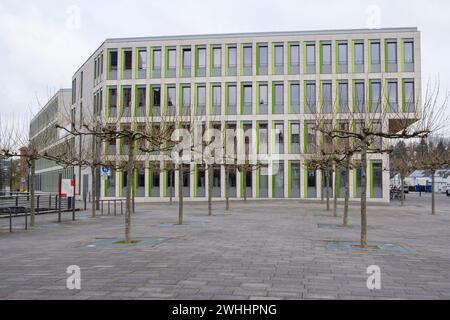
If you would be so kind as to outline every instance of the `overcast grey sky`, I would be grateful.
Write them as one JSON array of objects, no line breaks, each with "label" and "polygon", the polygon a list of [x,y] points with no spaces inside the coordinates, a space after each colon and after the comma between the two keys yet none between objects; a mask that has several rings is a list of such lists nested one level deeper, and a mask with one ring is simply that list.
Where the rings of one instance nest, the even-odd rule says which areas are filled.
[{"label": "overcast grey sky", "polygon": [[380,10],[380,27],[410,27],[417,26],[422,33],[422,74],[424,86],[429,78],[440,78],[442,89],[450,90],[450,21],[450,1],[444,0],[351,1],[347,0],[334,1],[272,0],[193,0],[161,0],[139,1],[135,0],[119,1],[64,1],[58,0],[24,1],[0,0],[0,112],[4,115],[12,115],[22,117],[38,110],[52,94],[62,87],[70,87],[72,75],[90,55],[106,38],[140,36],[217,33],[268,31],[285,31],[352,28],[366,28],[372,6],[378,6]]}]

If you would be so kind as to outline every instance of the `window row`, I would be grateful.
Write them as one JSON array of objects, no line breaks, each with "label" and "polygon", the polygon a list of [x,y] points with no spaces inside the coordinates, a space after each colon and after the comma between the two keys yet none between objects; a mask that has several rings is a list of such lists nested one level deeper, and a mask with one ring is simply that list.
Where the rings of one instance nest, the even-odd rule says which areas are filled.
[{"label": "window row", "polygon": [[[255,170],[246,170],[226,169],[217,164],[212,167],[212,197],[224,197],[227,191],[229,197],[266,198],[296,198],[316,198],[325,193],[327,188],[331,196],[336,192],[338,198],[345,198],[346,182],[345,176],[349,173],[342,167],[337,168],[337,173],[335,177],[332,171],[324,171],[322,175],[317,171],[308,167],[300,161],[278,161],[272,163],[271,167],[267,164],[263,164]],[[181,189],[184,197],[206,197],[208,192],[207,182],[208,174],[206,166],[200,164],[184,165],[181,182],[176,179],[177,175],[172,164],[167,162],[162,165],[158,163],[150,163],[150,167],[146,168],[143,163],[139,163],[135,175],[133,192],[136,197],[175,197],[179,189],[178,183],[182,184]],[[102,194],[106,197],[120,197],[127,193],[127,171],[117,172],[113,170],[111,176],[104,181]],[[383,165],[382,160],[370,160],[369,165],[369,187],[368,197],[373,198],[383,198]],[[356,160],[354,168],[350,173],[351,179],[350,198],[361,198],[361,163]],[[329,175],[329,181],[328,186],[323,177]],[[270,183],[272,192],[269,196],[269,187]]]},{"label": "window row", "polygon": [[[395,79],[381,80],[373,79],[368,81],[360,80],[339,80],[334,83],[330,81],[304,81],[302,89],[299,81],[290,81],[285,88],[285,82],[259,82],[255,85],[244,82],[240,84],[230,83],[223,85],[219,83],[191,85],[187,84],[175,85],[166,85],[163,91],[160,85],[151,85],[147,93],[147,86],[134,86],[134,105],[132,101],[132,86],[120,86],[121,93],[119,98],[117,86],[107,87],[107,117],[129,117],[160,116],[163,110],[165,115],[235,115],[270,114],[282,114],[317,113],[380,112],[383,105],[386,112],[412,112],[416,111],[414,79]],[[95,110],[101,110],[101,104]],[[271,93],[271,101],[268,100]]]},{"label": "window row", "polygon": [[[389,72],[414,72],[414,39],[400,39],[400,53],[397,39],[385,39],[383,44],[382,40],[352,40],[308,42],[304,42],[302,51],[299,42],[242,44],[181,46],[142,48],[135,48],[135,55],[132,48],[120,49],[108,49],[107,80],[126,79],[131,79],[133,75],[133,58],[135,71],[133,76],[137,79],[156,78],[223,76],[244,76],[273,74],[313,74],[317,72],[316,66],[322,74],[338,73]],[[102,54],[99,61],[95,60],[95,74],[103,74],[96,68],[103,65]],[[382,66],[382,48],[384,44],[384,66]],[[209,74],[207,75],[207,60],[209,60]],[[163,70],[163,58],[165,69]],[[191,73],[194,66],[194,74]],[[147,69],[150,71],[148,76]]]}]

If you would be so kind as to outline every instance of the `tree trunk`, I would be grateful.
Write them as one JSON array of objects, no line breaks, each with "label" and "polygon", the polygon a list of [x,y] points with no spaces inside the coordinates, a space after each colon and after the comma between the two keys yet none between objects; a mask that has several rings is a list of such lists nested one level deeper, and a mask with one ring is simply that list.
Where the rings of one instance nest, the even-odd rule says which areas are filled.
[{"label": "tree trunk", "polygon": [[333,209],[333,216],[336,217],[337,217],[337,207],[338,203],[337,192],[337,184],[336,184],[338,177],[338,169],[339,168],[335,167],[334,174],[334,192]]},{"label": "tree trunk", "polygon": [[324,182],[324,171],[325,170],[321,169],[321,187],[322,185],[321,192],[321,203],[324,203],[324,191],[323,193],[324,189],[323,190]]},{"label": "tree trunk", "polygon": [[91,173],[92,177],[91,184],[91,188],[92,190],[91,195],[92,204],[91,202],[92,208],[92,218],[95,218],[96,216],[96,176],[95,167],[93,166],[91,166]]},{"label": "tree trunk", "polygon": [[173,179],[172,174],[169,169],[168,173],[169,175],[170,195],[170,205],[174,204],[173,203],[173,186],[174,182]]},{"label": "tree trunk", "polygon": [[229,211],[230,206],[229,205],[229,192],[228,188],[229,176],[229,172],[227,166],[225,166],[225,189],[226,207],[226,211]]},{"label": "tree trunk", "polygon": [[361,248],[367,248],[367,144],[365,140],[362,141],[361,156],[361,244]]},{"label": "tree trunk", "polygon": [[329,186],[329,179],[330,179],[329,175],[329,171],[327,170],[325,170],[325,174],[326,192],[326,207],[327,211],[330,211],[330,203]]},{"label": "tree trunk", "polygon": [[432,215],[434,215],[436,214],[435,209],[435,171],[433,170],[431,171],[432,177],[432,197]]},{"label": "tree trunk", "polygon": [[401,194],[400,198],[401,202],[401,206],[404,206],[404,200],[405,196],[404,191],[404,181],[403,176],[402,174],[398,175],[400,176]]},{"label": "tree trunk", "polygon": [[183,223],[183,169],[182,165],[179,165],[178,175],[179,173],[178,184],[179,202],[179,225],[182,225]]},{"label": "tree trunk", "polygon": [[31,196],[30,203],[30,226],[33,227],[35,226],[35,175],[35,161],[34,157],[32,158],[31,159],[31,171],[30,184],[30,198]]},{"label": "tree trunk", "polygon": [[352,157],[348,156],[347,157],[345,165],[345,173],[346,171],[345,180],[345,191],[344,208],[343,225],[345,228],[348,224],[348,214],[349,208],[350,188],[350,170],[351,158]]},{"label": "tree trunk", "polygon": [[128,158],[127,171],[127,179],[126,202],[125,225],[125,242],[129,244],[131,243],[131,224],[132,202],[132,192],[134,165],[134,141],[130,141],[129,146]]},{"label": "tree trunk", "polygon": [[243,169],[244,180],[244,184],[243,188],[245,189],[243,191],[244,195],[244,202],[247,202],[247,197],[246,190],[247,180],[246,169]]},{"label": "tree trunk", "polygon": [[213,181],[213,169],[212,165],[209,165],[208,168],[208,215],[211,216],[212,216],[212,199]]}]

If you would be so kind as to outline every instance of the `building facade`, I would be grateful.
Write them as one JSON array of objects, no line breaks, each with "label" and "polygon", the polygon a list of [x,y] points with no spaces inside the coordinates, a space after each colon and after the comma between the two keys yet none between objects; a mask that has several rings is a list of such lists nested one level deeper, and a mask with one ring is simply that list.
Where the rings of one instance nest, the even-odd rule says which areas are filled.
[{"label": "building facade", "polygon": [[[71,103],[71,89],[61,89],[53,96],[33,118],[30,123],[29,139],[38,149],[42,153],[56,147],[70,138],[65,130],[56,128],[56,124],[62,125],[70,129]],[[59,175],[62,174],[63,178],[68,179],[73,177],[74,168],[64,168],[53,161],[42,158],[36,161],[36,190],[40,192],[55,193],[59,192]]]},{"label": "building facade", "polygon": [[[99,114],[105,122],[119,118],[118,125],[146,125],[150,116],[155,123],[159,117],[167,113],[193,117],[206,126],[219,129],[244,129],[244,136],[240,143],[251,144],[259,154],[276,155],[276,160],[270,160],[257,169],[243,173],[238,170],[230,173],[228,180],[230,198],[249,198],[320,199],[323,191],[322,172],[307,168],[305,159],[315,151],[320,142],[319,134],[313,130],[312,122],[316,113],[353,113],[359,108],[358,101],[370,99],[370,105],[386,100],[392,110],[381,110],[410,114],[412,120],[420,116],[421,80],[420,32],[415,28],[391,28],[393,29],[255,33],[111,39],[105,41],[72,77],[72,110],[76,115]],[[179,183],[183,184],[183,192],[188,200],[205,200],[207,195],[208,176],[205,172],[205,165],[194,161],[186,165],[186,173],[181,182],[168,165],[166,157],[156,154],[141,154],[138,158],[134,187],[137,201],[165,201],[172,195],[177,196]],[[368,168],[368,201],[389,202],[389,157],[384,154],[370,154]],[[100,190],[103,198],[125,197],[126,173],[119,170],[102,179]],[[225,197],[225,167],[218,165],[213,169],[213,198],[220,199]],[[113,161],[125,155],[124,141],[116,140],[103,145],[103,156]],[[356,168],[351,172],[350,187],[351,199],[359,199],[361,190],[360,170]],[[339,169],[338,179],[332,178],[331,186],[342,199],[345,190],[343,170]],[[378,124],[389,127],[389,119]],[[360,112],[371,112],[363,108]]]}]

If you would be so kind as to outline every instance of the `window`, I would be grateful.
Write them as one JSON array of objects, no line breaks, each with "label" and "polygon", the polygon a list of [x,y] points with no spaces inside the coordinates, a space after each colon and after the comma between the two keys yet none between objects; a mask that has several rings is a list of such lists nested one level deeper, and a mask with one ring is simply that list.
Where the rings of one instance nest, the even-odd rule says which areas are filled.
[{"label": "window", "polygon": [[190,77],[191,73],[191,49],[189,48],[184,48],[183,50],[182,65],[183,63],[182,70],[182,76],[185,77]]},{"label": "window", "polygon": [[315,153],[316,149],[316,136],[315,123],[312,121],[308,121],[305,123],[307,130],[307,135],[306,139],[307,143],[305,152],[308,153]]},{"label": "window", "polygon": [[375,112],[376,113],[381,112],[381,83],[380,81],[372,80],[371,83],[371,112]]},{"label": "window", "polygon": [[289,174],[291,180],[291,184],[290,197],[293,198],[299,198],[300,196],[301,181],[300,176],[301,178],[300,162],[298,161],[291,161],[291,171]]},{"label": "window", "polygon": [[175,103],[176,99],[176,88],[174,87],[168,87],[167,90],[167,114],[170,115],[175,115],[176,113]]},{"label": "window", "polygon": [[413,72],[414,70],[414,44],[412,40],[405,40],[404,43],[404,71],[407,72]]},{"label": "window", "polygon": [[315,44],[311,43],[307,44],[306,45],[306,73],[315,73]]},{"label": "window", "polygon": [[109,68],[109,79],[111,80],[115,80],[117,79],[118,61],[118,53],[116,50],[112,50],[110,51],[109,52],[110,65]]},{"label": "window", "polygon": [[248,114],[252,114],[252,85],[244,85],[243,88],[243,104],[244,102],[242,113],[243,114],[247,115]]},{"label": "window", "polygon": [[168,60],[167,71],[168,72],[167,75],[169,77],[175,77],[176,75],[176,49],[168,49],[167,51],[168,57],[167,62]]},{"label": "window", "polygon": [[357,73],[361,73],[364,72],[364,43],[362,42],[355,42],[354,45],[354,69],[353,71]]},{"label": "window", "polygon": [[300,152],[300,123],[294,122],[290,124],[291,126],[291,140],[290,153],[293,154],[299,154]]},{"label": "window", "polygon": [[142,79],[146,78],[147,60],[147,50],[145,49],[139,49],[138,52],[138,73],[137,77],[140,79]]},{"label": "window", "polygon": [[198,51],[198,63],[197,76],[202,77],[204,77],[206,74],[206,48],[202,47],[201,47],[197,49]]},{"label": "window", "polygon": [[212,76],[221,76],[221,70],[222,62],[221,64],[222,56],[222,52],[221,47],[213,47],[212,56]]},{"label": "window", "polygon": [[261,154],[268,154],[268,127],[266,122],[260,122],[259,125],[259,142],[258,153]]},{"label": "window", "polygon": [[282,44],[276,44],[274,48],[274,68],[275,74],[283,74],[284,72],[284,48]]},{"label": "window", "polygon": [[322,112],[325,113],[332,113],[333,105],[332,89],[332,85],[331,82],[325,81],[322,84]]},{"label": "window", "polygon": [[380,160],[375,160],[372,162],[372,166],[373,188],[373,197],[376,198],[383,198],[383,174],[382,161]]},{"label": "window", "polygon": [[274,131],[275,145],[275,154],[284,154],[284,126],[283,122],[279,122],[275,123]]},{"label": "window", "polygon": [[108,112],[109,117],[116,117],[117,115],[117,90],[114,86],[114,88],[109,88],[108,91],[108,96],[109,94],[108,101],[109,101]]},{"label": "window", "polygon": [[348,83],[345,81],[339,81],[339,112],[344,113],[345,113],[349,112],[348,103]]},{"label": "window", "polygon": [[290,86],[290,113],[300,113],[300,87],[299,83],[291,83]]},{"label": "window", "polygon": [[388,108],[389,112],[398,112],[398,88],[397,81],[395,80],[389,80],[388,83]]},{"label": "window", "polygon": [[316,111],[316,87],[315,82],[309,82],[309,80],[306,84],[306,96],[305,103],[306,113],[315,113]]},{"label": "window", "polygon": [[284,198],[284,162],[282,161],[277,161],[273,163],[273,173],[275,176],[274,182],[272,186],[273,187],[272,191],[272,196],[275,198]]},{"label": "window", "polygon": [[371,62],[371,69],[370,67],[371,72],[377,72],[375,73],[381,72],[381,67],[380,48],[380,42],[378,41],[371,41],[371,49],[370,47],[371,53],[371,59],[370,64]]},{"label": "window", "polygon": [[205,115],[206,113],[206,87],[202,85],[197,87],[198,92],[197,93],[198,104],[197,107],[197,114],[200,115]]},{"label": "window", "polygon": [[274,87],[274,99],[273,114],[283,114],[284,112],[284,85],[282,84],[275,84]]},{"label": "window", "polygon": [[262,45],[258,45],[259,55],[258,74],[261,75],[266,75],[268,72],[268,50],[267,45],[266,45],[260,44]]},{"label": "window", "polygon": [[364,112],[366,111],[365,104],[365,98],[364,85],[364,81],[360,81],[359,80],[355,81],[355,87],[354,85],[355,91],[355,111],[358,112]]},{"label": "window", "polygon": [[123,78],[126,79],[131,79],[132,61],[132,51],[128,49],[127,49],[123,51],[124,55],[124,69]]},{"label": "window", "polygon": [[243,48],[243,68],[244,74],[242,75],[252,75],[252,46],[250,45],[245,45]]},{"label": "window", "polygon": [[268,165],[262,164],[259,170],[259,198],[267,198],[268,196]]},{"label": "window", "polygon": [[161,91],[160,87],[152,87],[152,111],[154,116],[159,116],[161,113]]},{"label": "window", "polygon": [[157,78],[159,78],[161,75],[161,58],[162,60],[161,54],[161,50],[159,49],[154,49],[153,52],[153,60],[152,73],[152,77]]},{"label": "window", "polygon": [[405,80],[404,83],[404,97],[405,111],[408,112],[415,112],[415,107],[414,88],[414,81],[412,80]]},{"label": "window", "polygon": [[141,117],[146,115],[145,111],[146,109],[146,88],[144,87],[138,87],[137,92],[137,116]]},{"label": "window", "polygon": [[322,43],[322,58],[321,73],[331,73],[331,43]]},{"label": "window", "polygon": [[80,99],[84,98],[83,97],[83,80],[84,74],[82,71],[80,74]]},{"label": "window", "polygon": [[190,86],[183,86],[182,89],[182,115],[190,115],[191,99],[191,90]]},{"label": "window", "polygon": [[387,68],[386,72],[397,72],[397,42],[394,40],[387,40]]},{"label": "window", "polygon": [[259,114],[267,114],[268,112],[268,87],[266,83],[262,84],[259,84]]},{"label": "window", "polygon": [[230,76],[234,76],[236,75],[237,57],[237,50],[235,46],[229,46],[228,49],[228,64],[227,69],[228,67],[227,74]]},{"label": "window", "polygon": [[124,87],[122,91],[123,97],[123,103],[122,116],[126,117],[130,117],[131,115],[131,88],[129,87]]},{"label": "window", "polygon": [[348,71],[348,49],[347,42],[340,42],[338,45],[338,72],[341,73],[347,73]]},{"label": "window", "polygon": [[290,73],[293,74],[298,74],[300,71],[300,58],[299,45],[297,44],[291,44],[290,47]]},{"label": "window", "polygon": [[213,102],[212,109],[213,107],[212,114],[215,115],[220,115],[221,113],[221,86],[219,85],[213,85],[212,88],[213,92],[212,93],[212,100],[213,98],[212,104]]},{"label": "window", "polygon": [[233,85],[228,85],[228,98],[227,96],[228,102],[228,110],[227,114],[234,115],[236,115],[237,111],[237,88],[235,84],[231,84]]}]

